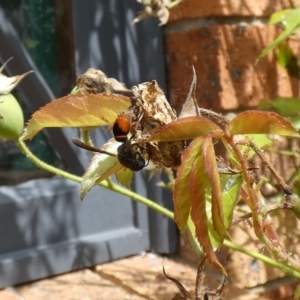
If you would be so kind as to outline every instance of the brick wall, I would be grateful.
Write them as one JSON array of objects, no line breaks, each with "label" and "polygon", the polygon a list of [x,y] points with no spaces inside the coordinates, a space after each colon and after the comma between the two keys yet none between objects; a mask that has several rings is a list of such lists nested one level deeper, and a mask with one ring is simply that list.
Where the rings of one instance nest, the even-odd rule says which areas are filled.
[{"label": "brick wall", "polygon": [[[171,101],[176,110],[180,109],[188,91],[192,76],[191,65],[195,66],[198,78],[197,98],[200,106],[220,111],[253,108],[264,98],[272,99],[277,96],[298,96],[298,80],[291,79],[283,69],[276,64],[274,54],[270,54],[255,65],[256,59],[264,47],[271,43],[279,31],[278,27],[267,25],[268,17],[274,12],[288,6],[288,1],[282,0],[182,0],[184,1],[171,11],[170,19],[165,28],[165,46],[167,59],[168,79],[168,88],[171,92]],[[292,47],[297,49],[297,43],[293,42]],[[293,2],[300,4],[300,0]]]},{"label": "brick wall", "polygon": [[[277,63],[273,52],[255,64],[256,59],[263,49],[273,41],[280,31],[279,27],[267,25],[268,18],[274,12],[290,6],[287,0],[184,0],[181,4],[171,10],[170,20],[165,27],[165,48],[167,60],[168,88],[172,104],[178,112],[186,98],[192,78],[191,65],[195,67],[198,79],[198,84],[196,96],[200,106],[223,112],[255,108],[262,99],[271,99],[277,96],[299,96],[299,82],[289,76]],[[231,280],[240,287],[253,286],[284,275],[284,274],[259,262],[255,262],[252,258],[235,252],[228,266]],[[246,223],[242,229],[234,230],[231,233],[237,243],[242,243],[248,249],[259,252],[256,237],[247,232],[253,232]],[[184,257],[196,258],[189,246],[186,238],[185,243],[181,248],[181,252]],[[299,248],[288,238],[285,242],[289,250],[299,252]],[[278,171],[283,174],[287,164],[278,165]],[[296,51],[299,46],[297,42],[290,42],[290,46]],[[280,221],[276,221],[276,227],[280,231]],[[270,161],[279,161],[278,156]],[[300,4],[300,0],[294,0],[295,4]]]}]

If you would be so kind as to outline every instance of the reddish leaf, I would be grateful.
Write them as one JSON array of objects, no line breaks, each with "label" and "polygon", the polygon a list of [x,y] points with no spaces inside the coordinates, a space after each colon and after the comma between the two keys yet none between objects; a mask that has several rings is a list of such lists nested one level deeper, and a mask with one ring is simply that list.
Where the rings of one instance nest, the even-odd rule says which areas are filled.
[{"label": "reddish leaf", "polygon": [[231,134],[235,135],[238,134],[275,134],[294,137],[299,137],[297,131],[289,121],[285,118],[273,112],[251,111],[246,111],[239,114],[230,122],[229,127]]},{"label": "reddish leaf", "polygon": [[111,124],[115,121],[119,112],[128,108],[130,104],[130,99],[122,95],[88,94],[74,94],[52,101],[34,113],[23,133],[20,139],[25,140],[31,138],[35,135],[42,129],[45,127],[96,127]]},{"label": "reddish leaf", "polygon": [[209,234],[208,222],[206,210],[206,194],[209,189],[210,185],[209,180],[205,172],[204,167],[204,157],[198,157],[194,162],[190,177],[190,187],[191,207],[191,217],[195,225],[196,231],[196,235],[199,242],[210,263],[220,270],[224,273],[226,273],[223,267],[218,260],[213,249]]},{"label": "reddish leaf", "polygon": [[222,132],[221,128],[210,120],[204,117],[198,116],[188,117],[176,120],[163,126],[153,133],[151,135],[147,140],[150,141],[172,141],[191,140],[199,136],[203,136],[213,132],[217,130],[218,132]]},{"label": "reddish leaf", "polygon": [[212,217],[213,225],[215,230],[219,235],[224,237],[226,234],[226,229],[224,225],[224,215],[222,203],[222,195],[220,181],[214,148],[212,138],[208,135],[204,140],[202,148],[202,152],[204,161],[204,167],[205,173],[208,178],[210,182],[212,198],[211,200],[212,206]]},{"label": "reddish leaf", "polygon": [[190,211],[190,198],[189,185],[190,173],[194,162],[197,157],[201,154],[201,150],[203,139],[203,137],[199,137],[190,143],[189,147],[183,152],[181,159],[181,164],[178,169],[176,178],[174,186],[174,191],[173,196],[175,221],[181,232],[183,233],[186,227],[187,222]]}]

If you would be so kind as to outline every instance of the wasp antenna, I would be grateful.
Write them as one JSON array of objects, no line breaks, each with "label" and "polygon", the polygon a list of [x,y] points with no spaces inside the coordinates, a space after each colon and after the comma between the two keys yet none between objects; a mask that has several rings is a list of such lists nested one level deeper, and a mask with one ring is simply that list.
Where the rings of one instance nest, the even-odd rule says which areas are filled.
[{"label": "wasp antenna", "polygon": [[87,144],[86,144],[83,142],[77,139],[73,138],[72,140],[73,144],[74,144],[80,148],[94,152],[98,152],[100,150],[96,148]]},{"label": "wasp antenna", "polygon": [[84,143],[77,139],[73,138],[72,140],[73,144],[74,144],[80,148],[90,151],[99,153],[106,154],[113,157],[117,157],[117,155],[112,153],[107,152],[103,150],[97,148]]}]

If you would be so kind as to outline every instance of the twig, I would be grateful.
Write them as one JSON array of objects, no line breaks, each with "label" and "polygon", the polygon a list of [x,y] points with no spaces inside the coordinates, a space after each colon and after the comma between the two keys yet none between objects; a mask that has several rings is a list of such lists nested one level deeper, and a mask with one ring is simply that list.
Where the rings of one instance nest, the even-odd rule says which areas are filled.
[{"label": "twig", "polygon": [[200,287],[202,283],[202,273],[203,267],[206,259],[206,255],[200,262],[198,265],[197,272],[195,287],[195,300],[201,300],[201,296],[200,294],[201,290]]},{"label": "twig", "polygon": [[[283,202],[285,203],[273,204],[275,205],[270,205],[265,213],[266,214],[267,214],[273,211],[280,209],[290,209],[294,208],[295,204],[293,203],[287,202]],[[235,218],[232,222],[231,225],[235,225],[252,217],[252,212],[251,212],[239,217]]]},{"label": "twig", "polygon": [[218,124],[224,125],[228,125],[230,123],[229,119],[223,116],[222,115],[210,110],[202,108],[199,108],[200,112],[200,114],[206,117],[211,120],[215,120]]},{"label": "twig", "polygon": [[[182,296],[184,296],[184,299],[188,300],[192,300],[192,298],[188,292],[182,284],[176,279],[167,275],[163,266],[163,272],[165,277],[169,280],[175,283]],[[197,298],[196,300],[198,300]]]},{"label": "twig", "polygon": [[292,193],[290,190],[289,186],[286,184],[282,177],[281,177],[273,166],[268,159],[264,156],[262,151],[251,141],[250,140],[249,145],[261,159],[267,166],[273,174],[279,184],[282,188],[285,194],[291,195]]}]

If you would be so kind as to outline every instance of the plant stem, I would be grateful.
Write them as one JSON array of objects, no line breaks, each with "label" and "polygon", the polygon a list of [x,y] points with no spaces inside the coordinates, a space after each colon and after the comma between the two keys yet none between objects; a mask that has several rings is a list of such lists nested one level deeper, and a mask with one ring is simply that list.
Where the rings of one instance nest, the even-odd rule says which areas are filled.
[{"label": "plant stem", "polygon": [[[25,156],[26,157],[34,164],[38,167],[56,175],[80,183],[83,179],[80,177],[64,171],[55,167],[49,165],[38,158],[32,153],[23,141],[19,140],[16,141],[18,147]],[[103,182],[103,186],[105,187],[107,186],[106,182]]]},{"label": "plant stem", "polygon": [[90,133],[90,130],[84,129],[80,129],[82,138],[85,143],[90,146],[94,147],[94,146],[93,142],[89,133]]},{"label": "plant stem", "polygon": [[175,0],[173,1],[169,4],[167,6],[168,9],[171,9],[178,5],[181,1],[182,3],[182,0]]},{"label": "plant stem", "polygon": [[293,173],[287,181],[287,184],[291,184],[299,175],[300,171],[300,166],[297,166]]},{"label": "plant stem", "polygon": [[225,239],[223,243],[224,246],[231,249],[245,254],[249,256],[257,259],[263,262],[281,270],[299,279],[300,279],[300,271],[293,270],[285,265],[286,264],[281,264],[270,258],[262,254],[248,250],[235,244],[230,241]]},{"label": "plant stem", "polygon": [[[99,185],[113,191],[121,194],[141,203],[171,219],[174,220],[174,214],[169,210],[163,207],[151,200],[112,182],[106,180],[99,183]],[[40,168],[45,170],[58,176],[68,179],[81,183],[83,178],[59,169],[48,164],[42,161],[33,154],[22,140],[15,141],[24,155],[33,163]]]},{"label": "plant stem", "polygon": [[[294,270],[288,267],[284,264],[281,264],[277,262],[273,259],[269,257],[259,253],[251,251],[237,245],[230,241],[226,239],[223,241],[223,245],[228,248],[245,254],[249,256],[259,260],[267,264],[283,271],[287,273],[296,278],[300,279],[300,271]],[[201,258],[203,253],[201,249],[197,240],[192,232],[189,233],[190,243],[191,243],[193,248],[196,252],[199,258]],[[192,230],[188,227],[187,231],[188,230]]]},{"label": "plant stem", "polygon": [[[174,216],[173,212],[142,196],[134,192],[122,187],[114,182],[102,181],[99,185],[113,191],[121,194],[141,203],[158,212],[170,219],[174,221]],[[81,183],[82,177],[77,176],[49,165],[38,158],[30,151],[24,142],[20,140],[16,142],[18,146],[24,155],[32,162],[37,166],[45,170],[61,177],[75,181]],[[277,268],[282,269],[290,274],[295,277],[300,279],[300,272],[287,267],[283,264],[278,263],[272,259],[268,257],[258,253],[250,251],[242,247],[236,245],[228,240],[224,240],[224,246],[231,249],[235,250],[239,252],[247,254],[247,255],[260,260],[268,264]],[[195,240],[194,247],[199,245]],[[200,249],[198,249],[200,254]]]},{"label": "plant stem", "polygon": [[274,153],[287,156],[291,156],[296,158],[300,158],[300,154],[297,153],[293,151],[281,150],[272,149],[268,149],[264,151],[267,152]]}]

